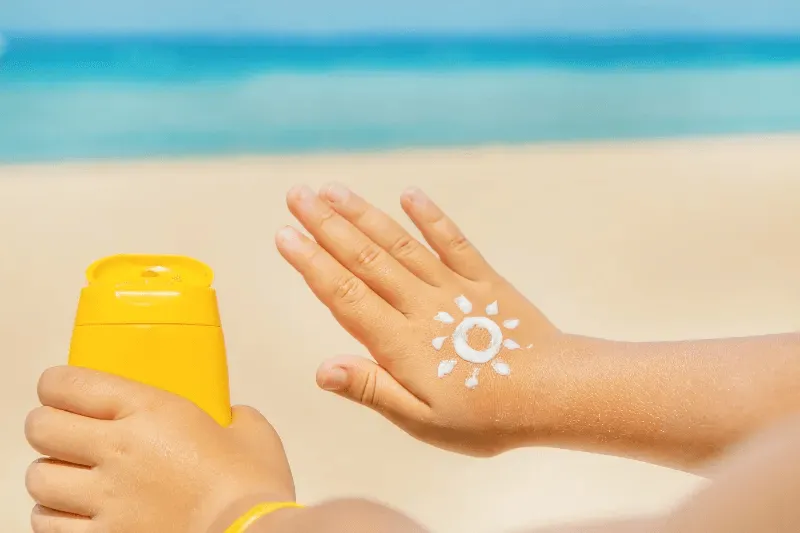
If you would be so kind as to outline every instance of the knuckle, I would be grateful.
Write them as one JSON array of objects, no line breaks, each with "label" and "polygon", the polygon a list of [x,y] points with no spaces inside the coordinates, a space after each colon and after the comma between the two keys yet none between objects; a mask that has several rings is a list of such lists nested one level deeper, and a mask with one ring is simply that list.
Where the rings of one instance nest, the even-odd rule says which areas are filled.
[{"label": "knuckle", "polygon": [[147,394],[143,395],[141,401],[142,411],[149,413],[166,412],[170,412],[183,404],[183,398],[178,396],[174,396],[162,390],[152,388],[147,390]]},{"label": "knuckle", "polygon": [[169,394],[160,394],[158,398],[153,398],[149,411],[159,413],[159,418],[163,418],[177,420],[200,420],[206,418],[206,413],[190,400],[180,396]]},{"label": "knuckle", "polygon": [[326,264],[326,256],[327,252],[323,251],[319,246],[312,246],[311,248],[305,251],[305,262],[315,268],[320,269],[324,269]]},{"label": "knuckle", "polygon": [[442,211],[437,209],[432,213],[430,213],[427,223],[430,227],[436,231],[441,231],[440,226],[447,221],[447,215]]},{"label": "knuckle", "polygon": [[415,253],[419,245],[418,241],[409,235],[405,234],[396,239],[390,248],[390,254],[396,257],[406,257]]},{"label": "knuckle", "polygon": [[[118,501],[121,495],[118,484],[114,482],[106,482],[98,485],[95,489],[99,499],[105,502],[113,502]],[[105,505],[106,509],[113,508],[113,505]],[[108,513],[111,514],[113,510]]]},{"label": "knuckle", "polygon": [[381,248],[374,243],[370,242],[365,245],[358,254],[356,260],[359,265],[363,267],[368,267],[377,262],[384,252]]},{"label": "knuckle", "polygon": [[452,251],[458,253],[463,252],[472,247],[468,239],[461,233],[456,233],[449,238],[448,243],[448,248]]},{"label": "knuckle", "polygon": [[183,401],[190,402],[182,397],[153,386],[139,383],[130,383],[131,387],[126,393],[122,401],[131,408],[131,415],[141,414],[156,414],[172,408]]},{"label": "knuckle", "polygon": [[326,224],[338,214],[332,209],[332,208],[328,207],[324,209],[319,213],[319,219],[318,223],[320,227]]},{"label": "knuckle", "polygon": [[338,279],[335,283],[335,297],[346,304],[352,304],[360,302],[364,296],[364,285],[359,279],[351,275]]},{"label": "knuckle", "polygon": [[375,407],[377,406],[377,372],[369,372],[365,378],[360,395],[360,403],[366,406]]},{"label": "knuckle", "polygon": [[128,437],[128,431],[118,431],[120,432],[115,432],[113,436],[108,436],[107,439],[106,445],[108,452],[108,456],[115,458],[121,458],[129,455],[131,450],[131,443],[132,439]]},{"label": "knuckle", "polygon": [[82,395],[90,392],[98,386],[98,372],[87,368],[68,366],[57,366],[45,370],[40,377],[37,387],[39,397],[43,404],[47,405],[77,394]]},{"label": "knuckle", "polygon": [[359,205],[352,210],[352,217],[354,220],[354,224],[359,228],[373,225],[374,221],[380,217],[380,213],[373,207],[368,205]]}]

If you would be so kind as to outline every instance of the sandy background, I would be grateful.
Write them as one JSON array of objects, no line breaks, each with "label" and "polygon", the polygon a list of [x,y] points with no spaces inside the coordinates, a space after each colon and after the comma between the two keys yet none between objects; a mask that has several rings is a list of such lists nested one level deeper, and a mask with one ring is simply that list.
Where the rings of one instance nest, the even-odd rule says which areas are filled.
[{"label": "sandy background", "polygon": [[686,474],[614,458],[542,449],[523,450],[488,461],[455,456],[418,444],[370,412],[315,389],[314,370],[324,356],[361,349],[337,325],[275,251],[271,235],[290,219],[282,199],[292,184],[319,185],[330,180],[343,181],[392,214],[400,216],[397,197],[407,184],[423,186],[458,222],[491,261],[565,330],[591,335],[636,340],[745,335],[799,329],[800,314],[800,137],[530,147],[291,158],[268,158],[0,167],[0,352],[5,369],[0,375],[2,531],[26,532],[30,504],[21,481],[27,464],[32,458],[21,433],[25,413],[35,405],[35,380],[44,367],[65,362],[74,310],[85,267],[96,258],[117,252],[162,252],[194,255],[215,267],[230,354],[233,400],[260,407],[283,433],[295,471],[301,499],[310,502],[331,496],[364,495],[387,501],[407,511],[441,533],[495,533],[582,517],[648,512],[669,507],[699,482]]}]

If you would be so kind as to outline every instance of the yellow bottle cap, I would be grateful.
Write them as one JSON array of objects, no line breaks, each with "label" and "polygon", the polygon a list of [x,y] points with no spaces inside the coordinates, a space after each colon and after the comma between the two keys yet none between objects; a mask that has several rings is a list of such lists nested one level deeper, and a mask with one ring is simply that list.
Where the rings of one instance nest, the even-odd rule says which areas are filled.
[{"label": "yellow bottle cap", "polygon": [[213,280],[213,272],[206,264],[191,258],[181,256],[124,254],[104,258],[91,265],[86,272],[88,285],[82,289],[75,322],[75,326],[118,324],[167,324],[221,326],[215,290],[211,287]]}]

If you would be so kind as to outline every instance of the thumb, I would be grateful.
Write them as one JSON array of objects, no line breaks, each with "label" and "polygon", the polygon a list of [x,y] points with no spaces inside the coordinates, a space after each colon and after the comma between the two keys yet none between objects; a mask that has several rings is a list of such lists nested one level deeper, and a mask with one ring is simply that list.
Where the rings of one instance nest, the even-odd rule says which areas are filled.
[{"label": "thumb", "polygon": [[324,390],[330,391],[374,410],[392,420],[412,418],[418,420],[424,417],[430,407],[400,384],[383,368],[371,360],[356,356],[341,356],[326,361],[319,367],[316,377],[318,386]]}]

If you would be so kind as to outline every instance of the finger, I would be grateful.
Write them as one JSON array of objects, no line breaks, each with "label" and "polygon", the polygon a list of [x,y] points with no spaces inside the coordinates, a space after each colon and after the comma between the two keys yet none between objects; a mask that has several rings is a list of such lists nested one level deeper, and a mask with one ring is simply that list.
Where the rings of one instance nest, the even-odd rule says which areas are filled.
[{"label": "finger", "polygon": [[44,405],[92,418],[104,420],[112,420],[124,418],[136,411],[152,407],[167,400],[170,395],[158,389],[114,375],[75,366],[59,366],[48,369],[41,375],[38,385],[38,393],[40,401]]},{"label": "finger", "polygon": [[398,331],[407,323],[406,318],[398,311],[377,295],[362,281],[341,265],[326,251],[317,244],[290,226],[278,232],[276,239],[276,244],[281,255],[301,274],[312,291],[323,304],[327,306],[339,323],[355,338],[363,344],[374,347],[381,346],[397,336]]},{"label": "finger", "polygon": [[401,204],[404,210],[415,224],[431,247],[437,252],[442,262],[459,275],[471,280],[480,280],[492,277],[497,274],[479,252],[467,239],[455,223],[431,200],[419,189],[411,188],[404,192],[401,199]]},{"label": "finger", "polygon": [[405,388],[383,368],[371,360],[354,356],[342,356],[324,362],[317,371],[317,383],[320,388],[330,391],[374,410],[398,425],[403,426],[409,421],[421,422],[430,412],[429,406]]},{"label": "finger", "polygon": [[344,186],[337,184],[330,184],[322,189],[320,194],[339,214],[387,252],[419,279],[435,287],[442,286],[452,274],[430,250],[407,232],[399,223]]},{"label": "finger", "polygon": [[35,451],[42,455],[70,463],[89,467],[98,465],[99,460],[98,447],[105,439],[108,432],[106,426],[107,422],[89,418],[48,406],[44,406],[33,410],[28,415],[25,422],[25,435],[28,442]]},{"label": "finger", "polygon": [[33,533],[89,533],[92,522],[91,518],[84,517],[47,508],[40,505],[36,505],[31,514],[31,525]]},{"label": "finger", "polygon": [[81,516],[92,517],[95,513],[95,509],[91,503],[93,488],[95,481],[92,470],[88,468],[69,464],[51,459],[39,459],[30,465],[26,473],[26,489],[35,502],[40,505],[54,510]]},{"label": "finger", "polygon": [[409,271],[387,252],[341,216],[308,187],[296,187],[287,194],[287,204],[292,213],[322,247],[343,266],[365,282],[377,294],[391,305],[406,314],[416,308],[421,291],[429,287]]}]

